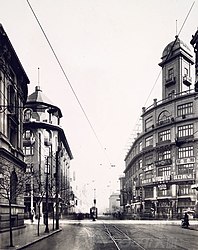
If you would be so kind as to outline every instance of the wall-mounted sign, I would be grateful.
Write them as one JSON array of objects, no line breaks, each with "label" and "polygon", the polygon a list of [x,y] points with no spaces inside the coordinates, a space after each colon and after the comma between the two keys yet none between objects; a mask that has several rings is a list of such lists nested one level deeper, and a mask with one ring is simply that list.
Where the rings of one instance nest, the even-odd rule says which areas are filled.
[{"label": "wall-mounted sign", "polygon": [[195,157],[190,157],[188,158],[176,159],[176,164],[179,165],[184,164],[195,163]]}]

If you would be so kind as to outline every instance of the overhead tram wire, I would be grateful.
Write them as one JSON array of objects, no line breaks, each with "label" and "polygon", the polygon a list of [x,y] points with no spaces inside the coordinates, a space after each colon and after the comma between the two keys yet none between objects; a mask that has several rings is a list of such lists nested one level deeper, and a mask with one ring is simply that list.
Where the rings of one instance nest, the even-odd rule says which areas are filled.
[{"label": "overhead tram wire", "polygon": [[[167,56],[165,60],[165,62],[167,61],[169,57],[172,52],[173,48],[174,47],[177,40],[187,20],[193,7],[195,3],[195,1],[194,1],[191,6],[182,25],[178,33],[179,34],[176,34],[175,39]],[[151,91],[150,91],[148,96],[145,102],[144,106],[146,106],[147,102],[149,99],[151,95],[151,94],[157,83],[162,71],[162,69],[161,69],[157,76],[157,77],[154,84],[151,89]],[[139,119],[140,118],[138,118],[136,122],[136,124]],[[177,32],[177,26],[176,28],[176,32]]]},{"label": "overhead tram wire", "polygon": [[110,165],[110,166],[112,165],[108,158],[103,146],[98,137],[96,132],[85,111],[74,89],[63,67],[55,51],[46,34],[39,20],[30,3],[29,0],[26,0],[37,22],[48,44],[59,66],[63,74],[71,89],[85,117],[91,128],[91,129],[95,136],[100,146]]}]

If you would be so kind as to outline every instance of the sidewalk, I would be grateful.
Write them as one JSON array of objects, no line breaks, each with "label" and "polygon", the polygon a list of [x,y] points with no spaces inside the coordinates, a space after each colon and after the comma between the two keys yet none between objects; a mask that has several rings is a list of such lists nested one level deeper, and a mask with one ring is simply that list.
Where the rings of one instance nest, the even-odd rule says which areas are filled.
[{"label": "sidewalk", "polygon": [[14,247],[9,247],[9,242],[10,244],[9,237],[9,232],[2,233],[0,236],[0,250],[13,250],[18,249],[16,250],[22,249],[35,243],[36,242],[48,237],[52,235],[61,231],[62,231],[62,229],[54,230],[53,232],[52,227],[52,223],[53,222],[49,221],[49,233],[45,233],[45,225],[40,225],[40,232],[38,237],[37,234],[37,220],[33,223],[30,222],[30,220],[25,220],[25,225],[26,227],[19,230],[13,230],[13,243]]}]

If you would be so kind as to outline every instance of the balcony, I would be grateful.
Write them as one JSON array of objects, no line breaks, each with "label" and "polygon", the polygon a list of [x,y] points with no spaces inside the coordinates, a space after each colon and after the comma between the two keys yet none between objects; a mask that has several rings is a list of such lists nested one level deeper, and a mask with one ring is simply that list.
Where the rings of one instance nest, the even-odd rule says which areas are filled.
[{"label": "balcony", "polygon": [[183,82],[186,86],[190,86],[192,83],[192,77],[190,77],[186,75],[183,77]]},{"label": "balcony", "polygon": [[176,82],[176,78],[172,76],[173,77],[171,77],[167,79],[166,80],[166,86],[170,86],[175,84]]},{"label": "balcony", "polygon": [[23,146],[27,147],[33,145],[35,142],[35,137],[31,136],[31,137],[23,139]]}]

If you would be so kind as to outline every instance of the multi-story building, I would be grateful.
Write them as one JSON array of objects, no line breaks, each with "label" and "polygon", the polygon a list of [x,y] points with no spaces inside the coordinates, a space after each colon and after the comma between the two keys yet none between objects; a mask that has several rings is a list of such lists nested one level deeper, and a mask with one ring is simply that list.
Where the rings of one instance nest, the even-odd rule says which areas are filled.
[{"label": "multi-story building", "polygon": [[[10,227],[10,212],[11,212],[11,226],[18,227],[24,225],[24,201],[22,185],[26,165],[24,161],[23,146],[23,124],[22,120],[23,114],[23,107],[27,98],[27,85],[29,84],[29,80],[10,41],[2,25],[0,23],[0,231]],[[21,186],[19,191],[19,185]],[[12,211],[9,211],[10,207]]]},{"label": "multi-story building", "polygon": [[44,95],[39,86],[36,86],[35,91],[28,96],[23,115],[24,128],[23,135],[23,148],[27,167],[26,171],[27,175],[31,175],[31,181],[26,182],[25,203],[26,215],[29,216],[30,212],[34,210],[35,215],[46,213],[53,214],[58,209],[59,214],[70,212],[72,201],[74,197],[70,183],[70,161],[73,157],[63,129],[60,125],[60,120],[62,116],[61,110],[56,106]]},{"label": "multi-story building", "polygon": [[116,213],[119,211],[120,211],[120,197],[119,193],[112,193],[109,198],[109,211],[111,214]]},{"label": "multi-story building", "polygon": [[162,100],[158,102],[156,98],[149,108],[142,107],[142,132],[138,134],[125,158],[125,181],[123,189],[120,193],[126,196],[125,203],[125,212],[129,214],[135,214],[160,218],[175,218],[181,216],[184,211],[190,211],[198,215],[197,198],[196,190],[192,189],[192,185],[198,182],[198,103],[198,94],[192,89],[194,86],[192,78],[192,72],[193,58],[189,47],[176,36],[176,39],[165,47],[159,64],[162,69]]}]

